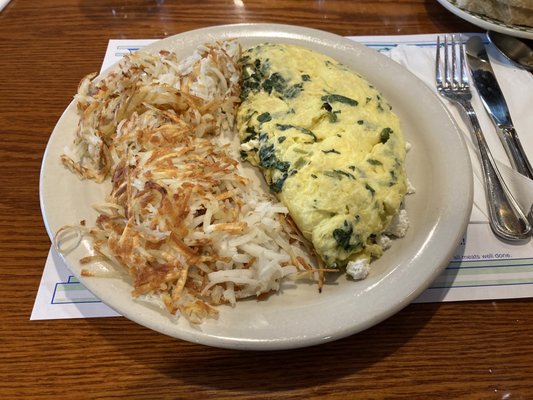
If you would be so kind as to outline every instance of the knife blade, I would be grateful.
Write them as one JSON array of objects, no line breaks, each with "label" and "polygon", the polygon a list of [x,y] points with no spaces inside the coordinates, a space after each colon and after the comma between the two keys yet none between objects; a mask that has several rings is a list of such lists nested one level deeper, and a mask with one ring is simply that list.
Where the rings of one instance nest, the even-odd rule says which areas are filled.
[{"label": "knife blade", "polygon": [[499,137],[514,169],[526,177],[533,179],[533,169],[525,153],[513,124],[506,101],[495,76],[486,49],[480,36],[472,36],[466,43],[465,49],[468,63],[473,79],[474,83],[482,101],[484,107],[497,129]]}]

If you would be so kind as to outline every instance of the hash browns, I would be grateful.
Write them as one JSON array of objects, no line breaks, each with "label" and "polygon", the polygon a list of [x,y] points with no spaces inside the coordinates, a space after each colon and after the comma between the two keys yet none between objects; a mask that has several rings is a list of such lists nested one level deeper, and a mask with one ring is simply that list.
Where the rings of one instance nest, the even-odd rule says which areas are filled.
[{"label": "hash browns", "polygon": [[[244,173],[231,143],[235,110],[239,101],[241,72],[237,62],[240,56],[240,46],[234,40],[200,46],[189,58],[180,61],[174,52],[162,51],[158,54],[139,52],[126,56],[117,69],[100,79],[91,74],[82,80],[76,98],[80,119],[74,143],[61,157],[63,164],[81,178],[102,182],[110,178],[111,191],[103,203],[94,206],[99,214],[93,228],[85,228],[93,242],[94,255],[83,259],[84,263],[103,260],[127,271],[132,283],[132,296],[158,300],[170,314],[181,314],[193,323],[200,323],[209,317],[216,317],[218,311],[213,306],[225,303],[234,304],[238,299],[278,290],[282,278],[293,273],[315,271],[304,249],[305,244],[289,219],[287,209],[267,195],[256,190]],[[83,275],[98,275],[87,268]]]}]

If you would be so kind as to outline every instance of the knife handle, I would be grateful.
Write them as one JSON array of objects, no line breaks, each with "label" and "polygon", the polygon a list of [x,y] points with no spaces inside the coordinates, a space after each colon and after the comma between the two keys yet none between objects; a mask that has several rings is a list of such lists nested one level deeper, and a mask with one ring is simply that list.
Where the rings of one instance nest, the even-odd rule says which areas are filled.
[{"label": "knife handle", "polygon": [[517,172],[533,180],[533,169],[527,157],[518,137],[517,133],[513,127],[502,127],[500,130],[502,143],[506,151],[512,166]]},{"label": "knife handle", "polygon": [[532,234],[532,226],[520,208],[504,181],[498,169],[495,161],[488,147],[487,143],[472,105],[467,101],[462,101],[461,103],[468,118],[478,147],[483,175],[489,215],[489,222],[492,230],[499,238],[509,241],[524,241]]}]

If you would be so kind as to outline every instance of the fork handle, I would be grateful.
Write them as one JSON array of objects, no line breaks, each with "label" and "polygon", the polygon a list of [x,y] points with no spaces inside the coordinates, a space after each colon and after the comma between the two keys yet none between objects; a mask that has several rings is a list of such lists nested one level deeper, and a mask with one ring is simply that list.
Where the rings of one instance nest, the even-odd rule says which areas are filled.
[{"label": "fork handle", "polygon": [[494,233],[499,237],[508,241],[521,241],[526,240],[532,231],[532,227],[509,190],[500,173],[488,146],[485,138],[474,110],[469,102],[462,102],[462,105],[469,120],[478,145],[480,159],[483,175],[489,215],[489,223]]}]

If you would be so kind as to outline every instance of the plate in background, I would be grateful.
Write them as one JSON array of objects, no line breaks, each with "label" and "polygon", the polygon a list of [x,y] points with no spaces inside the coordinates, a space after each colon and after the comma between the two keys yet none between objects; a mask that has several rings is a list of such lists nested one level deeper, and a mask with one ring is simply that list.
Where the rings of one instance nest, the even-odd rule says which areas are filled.
[{"label": "plate in background", "polygon": [[487,16],[471,12],[458,7],[453,0],[436,0],[444,7],[459,17],[475,25],[487,30],[495,31],[520,38],[533,39],[533,28],[520,25],[505,24],[504,22],[491,18]]}]

